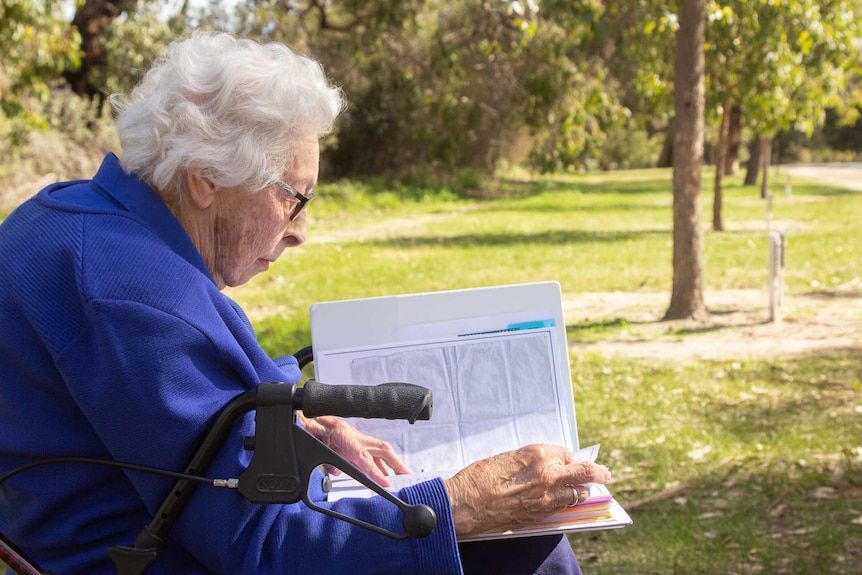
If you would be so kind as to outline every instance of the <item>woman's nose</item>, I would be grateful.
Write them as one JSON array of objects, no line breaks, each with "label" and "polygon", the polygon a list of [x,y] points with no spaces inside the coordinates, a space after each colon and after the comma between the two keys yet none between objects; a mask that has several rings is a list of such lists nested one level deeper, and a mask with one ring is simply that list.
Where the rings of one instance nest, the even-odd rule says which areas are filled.
[{"label": "woman's nose", "polygon": [[296,247],[304,243],[306,239],[306,233],[307,229],[306,224],[306,215],[303,211],[294,221],[290,222],[282,239],[287,247]]}]

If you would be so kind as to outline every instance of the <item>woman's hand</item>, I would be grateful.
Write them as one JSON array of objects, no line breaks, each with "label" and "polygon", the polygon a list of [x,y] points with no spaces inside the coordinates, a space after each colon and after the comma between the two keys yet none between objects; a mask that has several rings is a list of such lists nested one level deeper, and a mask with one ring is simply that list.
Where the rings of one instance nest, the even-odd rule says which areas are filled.
[{"label": "woman's hand", "polygon": [[574,463],[571,453],[563,447],[547,445],[529,445],[516,450],[502,453],[470,465],[445,482],[450,497],[456,533],[461,537],[485,532],[506,530],[531,525],[576,502],[584,502],[589,496],[588,483],[606,483],[610,478],[610,471],[604,466],[589,462]]},{"label": "woman's hand", "polygon": [[[386,477],[390,470],[396,474],[411,473],[388,442],[366,435],[342,420],[331,416],[322,416],[314,418],[307,418],[298,413],[305,429],[322,442],[384,487],[391,485]],[[340,470],[327,465],[327,471],[333,474],[340,474]]]}]

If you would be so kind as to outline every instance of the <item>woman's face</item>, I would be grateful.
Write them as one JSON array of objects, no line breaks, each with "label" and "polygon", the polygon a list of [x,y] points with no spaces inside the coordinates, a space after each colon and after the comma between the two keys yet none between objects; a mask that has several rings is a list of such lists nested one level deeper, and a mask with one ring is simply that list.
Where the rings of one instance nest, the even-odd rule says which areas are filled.
[{"label": "woman's face", "polygon": [[[236,188],[219,188],[214,196],[210,223],[211,233],[210,247],[204,247],[201,252],[219,288],[239,286],[247,282],[256,274],[268,270],[286,248],[300,246],[306,239],[306,213],[304,209],[291,223],[290,215],[297,202],[288,192],[273,184],[257,192]],[[307,195],[311,192],[317,180],[319,163],[319,145],[316,137],[311,137],[299,141],[295,147],[294,160],[285,174],[273,174],[302,194]]]}]

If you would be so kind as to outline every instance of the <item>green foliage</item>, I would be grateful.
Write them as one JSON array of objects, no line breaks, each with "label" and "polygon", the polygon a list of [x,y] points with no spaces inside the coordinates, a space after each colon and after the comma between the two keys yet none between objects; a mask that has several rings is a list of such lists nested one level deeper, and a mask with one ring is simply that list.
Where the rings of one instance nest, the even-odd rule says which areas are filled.
[{"label": "green foliage", "polygon": [[711,96],[714,102],[720,102],[726,92],[741,103],[748,123],[757,133],[770,135],[781,129],[793,129],[810,135],[815,128],[823,124],[826,107],[841,105],[852,73],[859,70],[853,44],[862,33],[859,23],[862,16],[862,5],[857,1],[835,1],[759,2],[737,0],[711,3],[708,12],[708,55]]},{"label": "green foliage", "polygon": [[[127,91],[171,39],[195,27],[224,29],[265,40],[283,41],[322,60],[330,76],[343,87],[351,105],[325,151],[329,172],[337,176],[385,175],[399,179],[417,174],[451,174],[453,190],[459,193],[456,174],[475,172],[487,176],[500,167],[526,163],[532,169],[550,172],[596,166],[647,166],[645,147],[626,141],[624,134],[645,131],[648,137],[636,136],[638,142],[651,141],[654,133],[667,131],[671,111],[677,3],[634,0],[610,3],[593,0],[459,0],[454,2],[342,0],[328,2],[260,0],[232,4],[215,1],[178,8],[168,0],[127,0],[96,39],[106,56],[87,76],[99,94]],[[707,35],[708,115],[716,120],[728,95],[740,101],[748,128],[763,133],[790,128],[808,133],[822,123],[827,106],[852,123],[860,99],[859,58],[849,46],[860,33],[860,0],[773,2],[754,0],[710,0]],[[56,79],[80,65],[79,36],[59,12],[59,1],[8,0],[3,3],[0,37],[6,47],[0,79],[0,132],[7,141],[21,142],[27,130],[51,123],[43,113]]]},{"label": "green foliage", "polygon": [[823,134],[826,144],[831,148],[836,150],[851,151],[862,154],[862,104],[856,108],[855,120],[843,121],[834,110],[830,109],[826,110],[826,120],[823,130]]},{"label": "green foliage", "polygon": [[[351,100],[351,109],[340,127],[337,146],[332,152],[333,165],[350,174],[402,172],[420,165],[429,170],[452,171],[471,167],[489,174],[524,125],[522,114],[525,98],[515,73],[512,52],[519,51],[521,32],[504,12],[490,8],[488,3],[462,2],[437,6],[401,29],[388,31],[387,45],[378,50],[368,51],[353,60],[361,72],[359,76],[350,75],[345,89]],[[333,73],[337,73],[339,63],[332,63]]]},{"label": "green foliage", "polygon": [[[858,93],[853,94],[853,77],[859,78],[860,62],[854,43],[861,35],[862,5],[858,0],[776,2],[755,0],[712,0],[707,3],[706,55],[707,116],[714,121],[720,117],[722,104],[728,99],[741,105],[746,123],[756,134],[770,135],[780,130],[792,129],[809,134],[823,122],[825,110],[831,106],[852,107],[861,99]],[[624,57],[633,59],[638,69],[638,93],[654,106],[667,111],[673,80],[666,55],[674,47],[676,6],[672,4],[631,2],[626,7],[632,10],[617,15],[628,34],[637,39],[632,48],[624,52]]]},{"label": "green foliage", "polygon": [[[279,11],[269,3],[255,2],[242,10],[243,32],[300,46],[322,59],[330,75],[344,88],[351,106],[339,125],[337,139],[327,151],[328,164],[336,175],[401,174],[419,169],[431,172],[473,169],[490,175],[503,159],[528,157],[533,166],[545,171],[576,166],[597,155],[603,130],[626,116],[607,87],[601,59],[592,57],[588,42],[600,30],[600,3],[538,3],[465,0],[457,2],[437,3],[418,2],[370,3],[364,2],[294,3],[295,11]],[[381,29],[379,21],[389,22]]]},{"label": "green foliage", "polygon": [[[120,21],[115,20],[107,26],[101,40],[106,57],[104,65],[94,71],[91,81],[103,94],[126,93],[132,89],[142,74],[156,58],[162,54],[169,43],[177,36],[182,24],[183,14],[179,14],[167,21],[161,13],[167,8],[165,0],[153,1],[137,0],[137,6]],[[135,24],[130,24],[132,18]]]},{"label": "green foliage", "polygon": [[64,71],[73,69],[80,65],[79,35],[63,20],[59,2],[28,0],[4,0],[0,6],[0,45],[4,46],[0,71],[0,119],[6,118],[0,124],[0,134],[8,146],[21,146],[28,129],[45,127],[48,123],[39,108],[50,98],[50,82]]},{"label": "green foliage", "polygon": [[[9,48],[3,55],[3,68],[0,72],[0,102],[3,114],[0,118],[0,133],[14,148],[23,144],[32,129],[55,129],[78,141],[85,138],[81,131],[99,131],[101,127],[97,125],[104,112],[100,105],[104,98],[97,98],[95,102],[76,101],[75,97],[68,94],[63,77],[77,70],[82,63],[81,35],[61,12],[62,3],[57,1],[39,2],[32,0],[3,0],[0,22],[0,42]],[[88,71],[87,82],[100,95],[127,91],[135,84],[146,67],[184,27],[185,13],[180,12],[167,19],[165,13],[171,3],[167,0],[134,0],[115,4],[115,8],[124,11],[104,20],[99,15],[95,23],[105,29],[92,40],[99,46],[95,53],[104,54]]]},{"label": "green foliage", "polygon": [[627,125],[614,128],[608,131],[603,142],[599,159],[603,169],[631,169],[648,168],[654,166],[662,146],[661,137],[649,138],[645,131],[637,129],[632,122]]}]

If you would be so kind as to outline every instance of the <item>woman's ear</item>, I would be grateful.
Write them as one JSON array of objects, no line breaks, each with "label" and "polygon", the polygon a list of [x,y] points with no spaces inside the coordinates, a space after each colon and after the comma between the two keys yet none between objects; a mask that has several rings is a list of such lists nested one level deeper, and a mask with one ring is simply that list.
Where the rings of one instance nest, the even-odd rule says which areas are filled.
[{"label": "woman's ear", "polygon": [[206,209],[210,207],[214,201],[217,188],[213,182],[201,174],[200,170],[188,170],[186,177],[186,181],[189,198],[194,206],[200,209]]}]

